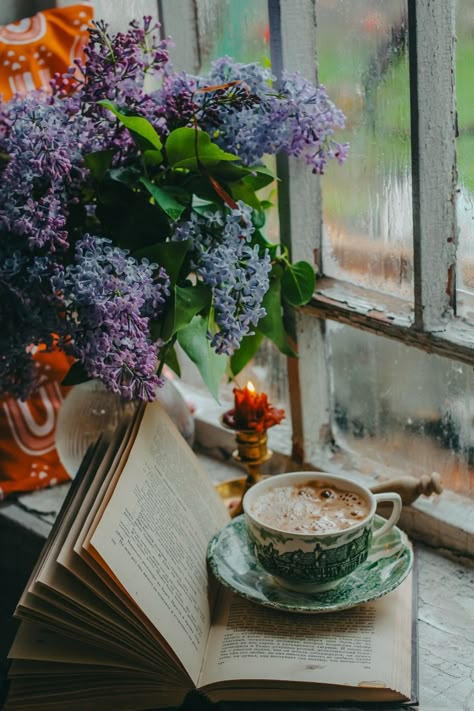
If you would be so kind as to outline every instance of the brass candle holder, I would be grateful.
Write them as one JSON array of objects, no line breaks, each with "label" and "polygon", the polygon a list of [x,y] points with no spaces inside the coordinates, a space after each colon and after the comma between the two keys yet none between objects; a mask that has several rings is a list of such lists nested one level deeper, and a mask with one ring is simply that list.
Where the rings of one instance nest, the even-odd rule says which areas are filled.
[{"label": "brass candle holder", "polygon": [[247,471],[247,476],[221,483],[215,487],[224,500],[232,518],[243,512],[242,505],[243,496],[250,487],[263,477],[259,468],[271,458],[273,453],[267,448],[267,431],[269,427],[279,424],[285,415],[284,410],[275,408],[268,400],[266,393],[257,393],[252,383],[248,382],[244,389],[234,388],[234,408],[224,413],[221,418],[221,423],[227,428],[235,432],[237,448],[232,455],[234,460],[244,465]]},{"label": "brass candle holder", "polygon": [[216,485],[216,489],[226,504],[232,518],[242,513],[242,504],[243,496],[250,487],[266,476],[261,473],[261,466],[272,458],[273,452],[267,447],[267,431],[260,432],[255,430],[238,430],[226,422],[224,414],[221,418],[221,423],[228,429],[234,431],[237,447],[232,454],[234,461],[244,465],[247,472],[246,476],[229,480]]}]

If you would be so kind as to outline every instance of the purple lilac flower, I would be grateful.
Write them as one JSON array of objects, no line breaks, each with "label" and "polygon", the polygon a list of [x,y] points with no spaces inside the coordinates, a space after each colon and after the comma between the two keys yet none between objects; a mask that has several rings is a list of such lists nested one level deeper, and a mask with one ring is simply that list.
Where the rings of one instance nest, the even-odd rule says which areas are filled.
[{"label": "purple lilac flower", "polygon": [[162,138],[166,137],[169,132],[176,128],[191,125],[198,105],[194,100],[194,93],[197,88],[197,80],[183,71],[182,73],[165,75],[161,88],[151,95],[153,106],[149,105],[147,118],[151,121]]},{"label": "purple lilac flower", "polygon": [[136,21],[131,23],[127,32],[119,32],[111,36],[106,23],[102,21],[96,22],[91,30],[89,43],[84,50],[87,57],[87,63],[83,69],[84,81],[82,88],[82,100],[92,105],[102,99],[108,99],[124,107],[139,106],[145,98],[144,87],[146,75],[161,75],[168,61],[168,41],[159,39],[157,32],[159,25],[153,25],[151,17],[145,17],[141,28]]},{"label": "purple lilac flower", "polygon": [[52,251],[65,248],[68,242],[68,235],[65,228],[71,202],[86,174],[82,151],[85,143],[91,144],[89,134],[90,124],[79,116],[72,121],[64,111],[60,102],[52,100],[44,94],[39,92],[26,97],[17,97],[7,104],[4,113],[10,127],[0,144],[9,159],[3,171],[0,186],[0,226],[14,235],[26,237],[30,247],[48,248]]},{"label": "purple lilac flower", "polygon": [[207,213],[203,216],[193,213],[190,220],[177,226],[173,236],[173,240],[194,239],[194,261],[193,266],[199,278],[211,287],[212,291],[216,325],[220,328],[214,335],[210,334],[211,344],[217,352],[231,355],[238,348],[243,337],[251,333],[251,329],[267,313],[262,306],[262,300],[269,287],[270,257],[267,250],[261,253],[257,244],[253,246],[249,245],[254,229],[251,220],[252,208],[240,201],[237,208],[221,213]]},{"label": "purple lilac flower", "polygon": [[291,74],[285,73],[278,91],[272,89],[268,84],[272,78],[270,71],[257,64],[241,64],[233,62],[229,57],[223,57],[214,63],[208,75],[198,80],[198,87],[217,85],[239,81],[250,97],[259,97],[260,101],[250,101],[248,105],[239,100],[235,105],[231,102],[213,102],[211,112],[206,112],[205,103],[208,99],[206,94],[196,94],[195,99],[202,111],[198,114],[200,125],[211,134],[219,145],[227,151],[237,154],[245,165],[256,165],[264,154],[275,154],[282,152],[296,156],[302,155],[315,173],[323,173],[329,159],[336,158],[341,163],[346,159],[348,144],[339,144],[332,138],[335,128],[344,128],[344,115],[330,100],[323,86],[315,87],[298,73]]},{"label": "purple lilac flower", "polygon": [[151,401],[155,396],[155,388],[163,383],[156,375],[160,342],[152,343],[149,331],[150,320],[158,317],[163,311],[170,289],[169,279],[165,271],[145,260],[138,262],[125,251],[113,246],[110,240],[87,235],[76,244],[75,263],[68,266],[53,279],[54,288],[61,294],[66,308],[69,327],[68,338],[62,340],[64,349],[82,363],[89,376],[101,379],[107,387],[127,399],[138,398]]},{"label": "purple lilac flower", "polygon": [[37,256],[32,254],[25,248],[12,249],[7,235],[0,232],[0,306],[2,316],[0,334],[0,395],[8,394],[25,399],[37,386],[37,371],[34,367],[31,355],[31,346],[41,343],[52,348],[54,335],[60,333],[64,326],[62,315],[62,303],[51,287],[51,275],[59,269],[53,255]]},{"label": "purple lilac flower", "polygon": [[130,111],[147,117],[155,112],[155,104],[150,97],[146,84],[150,84],[149,91],[153,89],[162,78],[169,58],[168,54],[169,40],[161,40],[158,35],[159,24],[152,24],[152,17],[144,17],[142,27],[135,21],[131,23],[127,31],[109,35],[107,23],[100,21],[96,22],[90,31],[90,40],[84,51],[87,57],[87,63],[80,67],[83,76],[80,93],[81,105],[87,114],[95,118],[105,136],[113,129],[114,135],[111,144],[123,149],[131,144],[129,133],[119,125],[114,117],[96,104],[105,98],[119,106],[121,110]]}]

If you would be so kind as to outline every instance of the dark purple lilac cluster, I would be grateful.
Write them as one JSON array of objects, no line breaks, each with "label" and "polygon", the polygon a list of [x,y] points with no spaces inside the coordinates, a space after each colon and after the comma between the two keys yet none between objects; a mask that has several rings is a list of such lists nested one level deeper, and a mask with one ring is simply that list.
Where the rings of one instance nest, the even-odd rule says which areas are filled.
[{"label": "dark purple lilac cluster", "polygon": [[51,289],[51,275],[57,272],[60,268],[54,257],[50,255],[40,256],[32,254],[25,246],[22,250],[17,244],[12,248],[12,240],[8,233],[0,231],[0,395],[13,394],[24,399],[38,386],[37,379],[38,371],[34,368],[31,356],[31,345],[43,343],[48,347],[53,347],[54,335],[64,327],[62,299]]},{"label": "dark purple lilac cluster", "polygon": [[75,188],[84,180],[84,167],[82,155],[82,146],[90,143],[86,125],[80,119],[70,120],[59,101],[49,101],[45,95],[38,93],[30,96],[14,98],[4,110],[6,130],[0,141],[0,152],[8,157],[0,185],[0,229],[7,231],[13,236],[24,237],[32,250],[45,248],[52,252],[68,246],[68,234],[65,227],[70,206],[75,194]]},{"label": "dark purple lilac cluster", "polygon": [[69,327],[66,336],[60,343],[65,351],[80,361],[89,375],[103,381],[108,388],[128,399],[152,400],[155,396],[155,388],[163,383],[156,375],[161,342],[151,342],[149,324],[151,319],[157,319],[162,315],[170,290],[169,278],[164,270],[146,260],[138,262],[125,251],[113,246],[110,240],[87,235],[75,246],[75,261],[52,278],[53,288],[61,295]]}]

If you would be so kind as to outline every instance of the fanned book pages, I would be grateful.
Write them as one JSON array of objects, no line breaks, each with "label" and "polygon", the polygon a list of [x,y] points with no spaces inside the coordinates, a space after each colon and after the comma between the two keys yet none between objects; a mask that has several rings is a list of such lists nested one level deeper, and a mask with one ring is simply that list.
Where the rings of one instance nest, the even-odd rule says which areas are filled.
[{"label": "fanned book pages", "polygon": [[67,711],[114,711],[181,706],[189,693],[198,691],[210,701],[261,702],[347,702],[362,703],[405,702],[412,698],[412,644],[413,582],[411,574],[396,590],[376,601],[338,613],[315,615],[292,614],[262,607],[220,588],[208,570],[205,555],[210,538],[228,522],[228,513],[199,462],[158,402],[140,409],[134,421],[110,443],[99,442],[85,460],[16,610],[21,623],[10,653],[10,681],[5,710]]}]

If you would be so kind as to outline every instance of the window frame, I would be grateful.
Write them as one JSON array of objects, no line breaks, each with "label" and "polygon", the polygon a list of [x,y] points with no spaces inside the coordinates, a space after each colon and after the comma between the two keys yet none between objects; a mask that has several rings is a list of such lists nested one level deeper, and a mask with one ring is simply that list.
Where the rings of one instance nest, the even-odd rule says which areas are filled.
[{"label": "window frame", "polygon": [[[285,186],[279,207],[282,232],[293,258],[312,260],[319,275],[312,301],[300,310],[291,324],[300,359],[291,361],[288,368],[292,410],[293,440],[292,459],[304,466],[311,465],[323,470],[357,474],[366,468],[360,456],[355,460],[350,454],[333,447],[332,416],[330,404],[331,376],[328,345],[325,340],[325,321],[332,320],[433,353],[474,365],[474,329],[456,315],[456,290],[455,279],[457,236],[456,197],[457,192],[456,147],[457,118],[455,104],[455,5],[438,0],[407,0],[409,49],[414,267],[414,297],[413,305],[397,298],[324,276],[321,245],[323,220],[320,189],[308,200],[308,182],[304,167],[281,157],[278,167]],[[317,79],[316,0],[304,0],[295,7],[291,0],[268,0],[273,73],[298,70],[309,79]],[[474,525],[471,502],[450,490],[437,500],[421,498],[402,514],[402,525],[413,535],[431,544],[474,556]],[[382,478],[395,478],[406,473],[385,468]],[[442,275],[435,281],[432,274]]]}]

